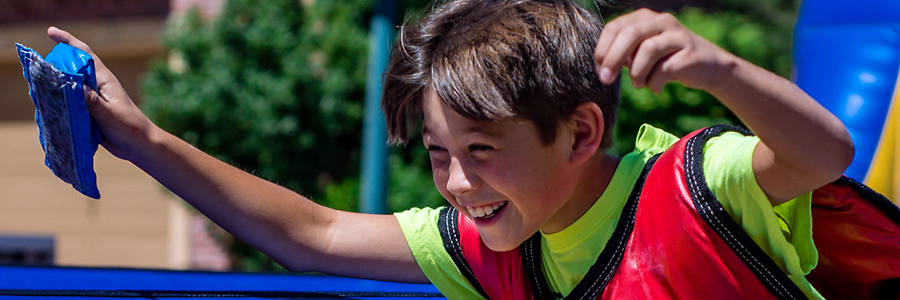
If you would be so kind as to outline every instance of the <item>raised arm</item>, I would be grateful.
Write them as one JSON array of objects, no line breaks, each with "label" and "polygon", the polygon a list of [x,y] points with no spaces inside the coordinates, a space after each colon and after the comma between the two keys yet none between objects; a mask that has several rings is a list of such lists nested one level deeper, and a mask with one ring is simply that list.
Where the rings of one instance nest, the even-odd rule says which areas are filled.
[{"label": "raised arm", "polygon": [[614,20],[605,27],[595,49],[595,62],[602,82],[611,85],[622,66],[628,67],[633,85],[637,88],[647,87],[658,93],[668,81],[678,81],[689,87],[703,89],[711,93],[740,118],[758,135],[761,141],[753,152],[753,169],[760,186],[775,206],[839,178],[853,159],[854,147],[846,128],[838,119],[792,83],[727,52],[685,28],[670,14],[642,9]]},{"label": "raised arm", "polygon": [[133,103],[118,81],[88,46],[67,32],[51,27],[47,34],[55,41],[69,44],[90,53],[94,57],[99,91],[86,90],[87,106],[93,118],[97,121],[104,136],[103,146],[118,157],[132,162],[232,234],[267,254],[289,270],[296,271],[317,271],[338,275],[374,279],[410,282],[428,282],[412,256],[396,218],[390,215],[369,215],[338,211],[319,205],[287,189],[249,174],[212,157],[154,125]]}]

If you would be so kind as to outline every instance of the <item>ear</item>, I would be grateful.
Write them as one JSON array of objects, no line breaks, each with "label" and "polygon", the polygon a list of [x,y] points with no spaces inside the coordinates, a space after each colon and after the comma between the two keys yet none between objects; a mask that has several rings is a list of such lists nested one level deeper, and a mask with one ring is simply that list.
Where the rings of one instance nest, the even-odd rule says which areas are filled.
[{"label": "ear", "polygon": [[570,159],[573,163],[579,164],[583,163],[593,156],[599,150],[602,140],[605,127],[603,113],[597,104],[592,102],[582,104],[574,111],[569,120],[570,132],[572,139]]}]

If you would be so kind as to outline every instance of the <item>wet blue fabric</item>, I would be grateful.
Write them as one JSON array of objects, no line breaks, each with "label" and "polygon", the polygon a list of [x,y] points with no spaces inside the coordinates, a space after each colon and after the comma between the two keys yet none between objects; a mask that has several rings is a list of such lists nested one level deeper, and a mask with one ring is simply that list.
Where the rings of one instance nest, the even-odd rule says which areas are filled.
[{"label": "wet blue fabric", "polygon": [[45,163],[57,177],[70,184],[78,191],[85,195],[96,199],[100,197],[93,165],[93,156],[102,140],[102,136],[95,122],[89,115],[85,106],[83,89],[85,85],[97,91],[94,62],[90,55],[74,47],[60,43],[44,59],[35,51],[20,44],[16,44],[19,59],[23,68],[23,74],[30,87],[29,93],[35,105],[35,120],[38,126],[41,145],[45,153]]}]

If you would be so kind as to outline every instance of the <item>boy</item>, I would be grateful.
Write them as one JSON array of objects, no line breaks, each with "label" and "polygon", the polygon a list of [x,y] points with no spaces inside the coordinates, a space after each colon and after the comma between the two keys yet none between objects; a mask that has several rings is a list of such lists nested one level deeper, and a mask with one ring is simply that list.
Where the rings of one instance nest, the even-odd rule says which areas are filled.
[{"label": "boy", "polygon": [[[441,5],[418,25],[405,27],[392,55],[383,104],[393,142],[405,142],[409,126],[421,120],[424,143],[430,153],[435,184],[445,198],[476,229],[482,245],[499,253],[517,248],[539,231],[542,264],[533,275],[546,277],[553,296],[581,297],[573,293],[618,227],[617,220],[646,162],[673,143],[676,138],[650,127],[641,131],[638,151],[619,159],[606,153],[616,115],[618,71],[627,66],[634,85],[658,91],[670,80],[711,92],[746,122],[760,138],[726,134],[707,143],[703,169],[711,188],[727,210],[807,296],[818,295],[802,277],[816,262],[809,227],[809,201],[794,205],[789,220],[800,220],[789,239],[781,232],[772,208],[839,178],[853,157],[853,145],[842,123],[794,85],[724,51],[682,27],[671,15],[642,10],[617,18],[602,30],[599,19],[569,1],[455,1]],[[453,209],[413,210],[392,216],[342,212],[322,207],[295,193],[216,160],[153,125],[131,101],[113,75],[95,55],[99,92],[87,91],[87,107],[106,138],[102,145],[116,156],[134,163],[231,233],[256,247],[292,271],[319,271],[337,275],[406,282],[432,282],[450,298],[475,298],[485,296],[443,247],[455,240],[441,237],[438,216]],[[53,26],[47,30],[52,39],[91,52],[87,45]]]}]

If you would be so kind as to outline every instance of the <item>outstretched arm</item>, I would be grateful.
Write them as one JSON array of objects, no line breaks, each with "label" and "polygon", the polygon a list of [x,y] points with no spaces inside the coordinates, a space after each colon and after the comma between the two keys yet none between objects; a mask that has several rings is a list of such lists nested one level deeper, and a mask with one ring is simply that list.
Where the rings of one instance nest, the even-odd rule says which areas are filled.
[{"label": "outstretched arm", "polygon": [[47,34],[55,41],[69,44],[91,54],[95,61],[98,91],[87,90],[86,104],[91,115],[98,123],[105,138],[103,146],[118,157],[132,162],[232,234],[262,251],[292,271],[317,271],[339,275],[384,280],[414,282],[428,282],[412,256],[396,218],[390,215],[369,215],[338,211],[317,204],[287,189],[249,174],[216,159],[157,127],[135,106],[118,81],[88,46],[67,32],[51,27]]},{"label": "outstretched arm", "polygon": [[689,87],[703,89],[714,95],[748,125],[762,140],[753,152],[753,169],[760,186],[775,206],[839,178],[853,159],[854,149],[849,133],[839,120],[794,84],[723,50],[684,27],[670,14],[642,9],[614,20],[604,28],[595,50],[595,64],[603,84],[612,84],[618,71],[624,66],[628,68],[633,85],[637,88],[647,87],[658,93],[668,81],[678,81]]}]

